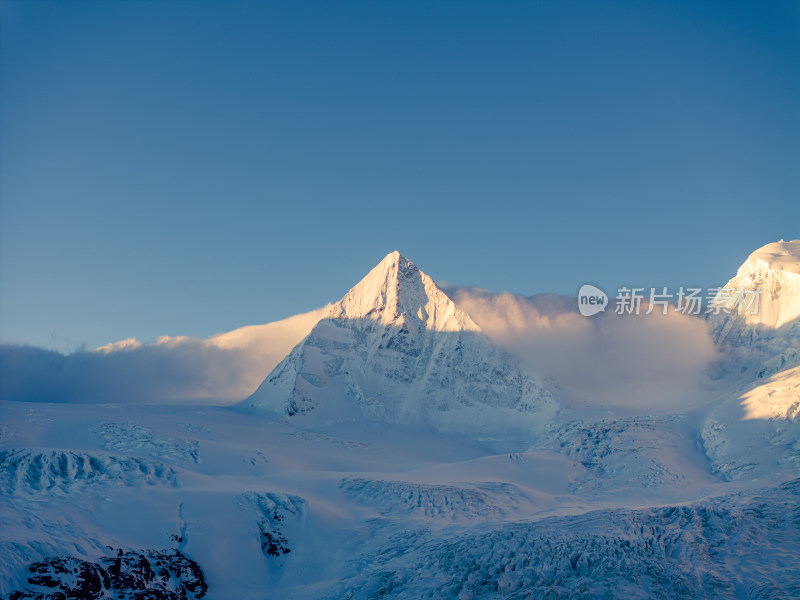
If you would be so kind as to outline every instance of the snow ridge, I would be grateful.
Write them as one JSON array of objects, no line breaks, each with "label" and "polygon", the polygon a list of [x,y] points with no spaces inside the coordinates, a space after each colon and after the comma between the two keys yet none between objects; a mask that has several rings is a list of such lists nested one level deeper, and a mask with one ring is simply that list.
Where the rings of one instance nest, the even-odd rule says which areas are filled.
[{"label": "snow ridge", "polygon": [[7,496],[22,495],[29,496],[33,495],[52,496],[59,494],[73,493],[78,490],[107,481],[117,481],[129,486],[148,484],[160,484],[180,486],[180,480],[177,473],[172,467],[149,459],[133,458],[73,451],[54,450],[50,451],[12,450],[0,450],[0,493]]}]

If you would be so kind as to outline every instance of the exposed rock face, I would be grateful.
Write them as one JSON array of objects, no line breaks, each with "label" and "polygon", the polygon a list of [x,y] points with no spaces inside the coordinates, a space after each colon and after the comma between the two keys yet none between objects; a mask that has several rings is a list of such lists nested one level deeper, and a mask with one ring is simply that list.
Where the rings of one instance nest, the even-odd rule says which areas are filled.
[{"label": "exposed rock face", "polygon": [[259,533],[262,553],[269,559],[278,558],[291,552],[290,542],[286,530],[288,524],[296,525],[299,521],[303,521],[308,510],[306,501],[298,496],[269,492],[253,492],[241,495],[239,507],[254,515]]},{"label": "exposed rock face", "polygon": [[176,550],[146,550],[138,552],[119,550],[116,556],[102,558],[96,563],[69,557],[56,557],[32,564],[29,568],[28,589],[10,593],[9,600],[194,600],[202,598],[206,593],[208,588],[200,568],[196,563]]}]

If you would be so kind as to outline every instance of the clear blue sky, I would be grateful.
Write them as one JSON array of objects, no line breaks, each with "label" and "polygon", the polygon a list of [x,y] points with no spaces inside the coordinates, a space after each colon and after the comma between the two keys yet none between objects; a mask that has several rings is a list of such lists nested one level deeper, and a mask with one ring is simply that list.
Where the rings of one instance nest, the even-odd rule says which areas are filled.
[{"label": "clear blue sky", "polygon": [[768,242],[800,236],[800,2],[533,2],[145,2],[2,2],[0,112],[0,340],[69,350],[134,336],[147,342],[163,334],[205,336],[247,324],[268,322],[336,300],[384,255],[397,248],[436,279],[495,290],[572,293],[587,279],[606,286],[724,283],[751,250]]}]

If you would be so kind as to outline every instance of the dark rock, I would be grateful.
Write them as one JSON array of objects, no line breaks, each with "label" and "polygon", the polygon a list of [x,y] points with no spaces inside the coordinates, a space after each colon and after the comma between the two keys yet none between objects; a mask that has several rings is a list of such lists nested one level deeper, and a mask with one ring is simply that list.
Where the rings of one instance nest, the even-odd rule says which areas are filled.
[{"label": "dark rock", "polygon": [[100,558],[99,564],[70,557],[56,557],[30,565],[29,588],[10,593],[9,600],[98,600],[102,599],[127,600],[198,600],[207,594],[208,587],[199,565],[175,549],[164,551],[153,550],[117,552],[116,556]]}]

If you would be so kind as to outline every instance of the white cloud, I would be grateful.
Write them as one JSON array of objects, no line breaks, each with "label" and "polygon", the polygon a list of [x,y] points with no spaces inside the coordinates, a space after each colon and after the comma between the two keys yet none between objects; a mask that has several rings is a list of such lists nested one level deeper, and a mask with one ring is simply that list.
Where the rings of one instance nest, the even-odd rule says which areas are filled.
[{"label": "white cloud", "polygon": [[[475,288],[450,288],[446,290],[496,344],[510,351],[527,369],[549,376],[559,384],[558,394],[563,403],[652,410],[688,407],[696,399],[705,370],[718,356],[704,320],[678,314],[620,317],[611,311],[588,318],[577,313],[574,299],[549,293],[529,298],[505,293],[495,294]],[[3,398],[85,402],[173,402],[195,400],[233,402],[246,398],[289,351],[311,331],[327,307],[268,324],[245,327],[203,340],[186,337],[162,337],[152,344],[143,344],[132,338],[105,345],[94,351],[65,355],[37,348],[10,346],[0,347],[0,380]]]},{"label": "white cloud", "polygon": [[117,342],[109,343],[96,349],[97,352],[108,353],[117,351],[134,349],[139,347],[143,344],[134,338],[127,338]]},{"label": "white cloud", "polygon": [[322,308],[269,324],[245,327],[204,340],[183,336],[162,336],[154,344],[143,344],[132,338],[104,345],[94,351],[73,353],[69,355],[34,347],[7,345],[0,347],[0,388],[3,399],[63,402],[139,402],[150,403],[204,400],[231,403],[247,397],[290,350],[308,334],[327,308]]},{"label": "white cloud", "polygon": [[657,310],[650,315],[618,316],[611,307],[607,312],[588,318],[578,314],[574,298],[547,294],[528,298],[507,293],[494,294],[476,288],[449,288],[448,292],[461,309],[465,310],[494,342],[510,351],[523,366],[552,378],[559,384],[562,399],[575,404],[651,410],[688,407],[698,398],[705,371],[718,355],[704,320],[671,311],[665,316]]}]

